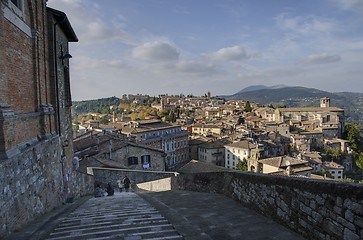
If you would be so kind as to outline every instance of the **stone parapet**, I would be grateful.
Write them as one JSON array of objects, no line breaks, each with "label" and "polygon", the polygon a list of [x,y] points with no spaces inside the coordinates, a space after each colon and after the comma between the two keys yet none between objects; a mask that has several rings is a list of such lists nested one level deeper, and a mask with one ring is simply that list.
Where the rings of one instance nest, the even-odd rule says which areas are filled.
[{"label": "stone parapet", "polygon": [[[150,190],[155,191],[155,189],[164,190],[171,189],[171,178],[179,174],[175,172],[154,171],[140,170],[119,169],[115,168],[98,168],[95,167],[90,169],[89,173],[94,175],[94,180],[96,184],[100,184],[106,186],[109,182],[114,188],[118,188],[117,181],[124,178],[126,175],[131,180],[131,184],[133,188],[138,188],[146,190]],[[161,180],[164,179],[164,181]]]},{"label": "stone parapet", "polygon": [[243,205],[253,209],[298,232],[308,239],[363,239],[363,186],[358,184],[318,180],[292,178],[249,173],[243,172],[232,171],[230,172],[206,173],[188,174],[182,174],[173,179],[173,188],[183,190],[221,193],[238,201]]}]

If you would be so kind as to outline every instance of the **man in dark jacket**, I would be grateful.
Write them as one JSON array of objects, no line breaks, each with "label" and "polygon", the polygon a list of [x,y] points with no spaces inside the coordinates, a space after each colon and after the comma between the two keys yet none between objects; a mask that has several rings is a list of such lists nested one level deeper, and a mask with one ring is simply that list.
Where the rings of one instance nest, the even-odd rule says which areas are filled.
[{"label": "man in dark jacket", "polygon": [[129,190],[131,182],[130,180],[126,175],[123,180],[124,187],[127,193]]}]

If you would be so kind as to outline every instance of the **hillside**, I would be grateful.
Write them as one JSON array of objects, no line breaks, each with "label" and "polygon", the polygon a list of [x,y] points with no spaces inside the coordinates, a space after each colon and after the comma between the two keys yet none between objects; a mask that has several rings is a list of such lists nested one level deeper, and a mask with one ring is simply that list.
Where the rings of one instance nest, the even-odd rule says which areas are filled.
[{"label": "hillside", "polygon": [[243,90],[233,95],[223,97],[229,100],[246,100],[264,105],[272,104],[274,106],[299,107],[315,107],[319,106],[319,99],[323,97],[329,97],[331,100],[331,105],[345,109],[345,112],[347,121],[356,121],[354,122],[362,121],[363,117],[363,93],[356,93],[346,92],[332,93],[312,88],[298,87],[284,87],[280,88],[264,88],[252,91],[245,91]]},{"label": "hillside", "polygon": [[72,112],[77,115],[92,112],[106,113],[110,113],[110,106],[114,106],[113,105],[117,106],[119,105],[121,101],[119,98],[115,97],[108,97],[110,98],[106,98],[91,100],[77,101],[73,101],[72,104]]},{"label": "hillside", "polygon": [[238,92],[239,93],[243,93],[247,92],[260,90],[267,89],[276,89],[280,88],[289,87],[285,85],[278,85],[272,86],[268,87],[270,86],[260,85],[253,85],[248,87],[247,87]]}]

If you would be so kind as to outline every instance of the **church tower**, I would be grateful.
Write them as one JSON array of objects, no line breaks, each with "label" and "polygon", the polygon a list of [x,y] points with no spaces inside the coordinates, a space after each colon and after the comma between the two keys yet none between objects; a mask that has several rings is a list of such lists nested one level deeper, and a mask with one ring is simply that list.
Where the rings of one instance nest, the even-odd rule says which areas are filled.
[{"label": "church tower", "polygon": [[320,100],[320,107],[323,108],[329,108],[330,106],[330,98],[326,97],[322,98]]}]

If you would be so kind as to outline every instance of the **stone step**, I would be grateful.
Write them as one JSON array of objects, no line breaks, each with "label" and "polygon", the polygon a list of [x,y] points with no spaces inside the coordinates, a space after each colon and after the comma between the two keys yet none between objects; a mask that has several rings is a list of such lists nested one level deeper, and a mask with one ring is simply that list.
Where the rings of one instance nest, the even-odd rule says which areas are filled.
[{"label": "stone step", "polygon": [[[184,238],[180,235],[166,235],[174,232],[166,231],[161,231],[157,233],[159,234],[155,234],[152,236],[148,236],[147,234],[149,233],[137,233],[129,235],[126,237],[122,237],[121,239],[131,240],[136,240],[140,239],[145,240],[171,240],[175,239],[179,240]],[[94,240],[113,239],[119,239],[121,238],[117,238],[117,236],[106,236],[108,237],[92,238],[87,238],[87,240]]]},{"label": "stone step", "polygon": [[90,216],[83,218],[78,218],[66,219],[58,226],[72,226],[76,224],[93,224],[105,222],[106,220],[109,221],[130,222],[134,221],[135,222],[146,220],[151,220],[161,218],[163,217],[160,214],[156,212],[151,214],[152,213],[146,212],[137,212],[139,213],[119,214],[115,214],[104,216],[106,215],[100,216]]},{"label": "stone step", "polygon": [[54,232],[66,230],[70,230],[74,229],[79,228],[79,225],[80,225],[84,228],[100,227],[105,226],[111,226],[111,224],[114,224],[121,223],[117,225],[123,225],[125,226],[133,224],[138,224],[142,225],[149,224],[158,223],[162,223],[169,222],[162,217],[152,217],[154,218],[142,219],[135,219],[131,220],[127,219],[125,220],[119,221],[118,222],[116,218],[115,221],[110,221],[104,222],[106,221],[98,222],[90,222],[82,221],[82,224],[62,224],[58,225],[58,226],[54,231]]},{"label": "stone step", "polygon": [[49,240],[64,239],[75,239],[79,240],[86,239],[126,239],[130,240],[143,239],[183,239],[170,223],[154,208],[143,199],[136,194],[131,192],[127,193],[116,193],[113,197],[92,198],[78,208],[67,216],[62,221],[53,231],[48,237]]},{"label": "stone step", "polygon": [[[55,240],[58,239],[89,239],[92,237],[105,237],[109,236],[116,237],[120,237],[125,238],[123,237],[131,236],[140,235],[141,233],[150,235],[151,236],[157,236],[160,231],[163,237],[166,230],[168,230],[168,235],[177,235],[177,233],[171,224],[159,224],[161,225],[145,226],[131,226],[128,228],[119,229],[115,228],[111,228],[107,227],[83,230],[84,229],[78,229],[70,231],[66,231],[58,233],[51,233],[49,239]],[[144,238],[139,238],[142,239]]]}]

